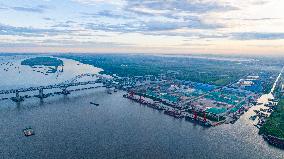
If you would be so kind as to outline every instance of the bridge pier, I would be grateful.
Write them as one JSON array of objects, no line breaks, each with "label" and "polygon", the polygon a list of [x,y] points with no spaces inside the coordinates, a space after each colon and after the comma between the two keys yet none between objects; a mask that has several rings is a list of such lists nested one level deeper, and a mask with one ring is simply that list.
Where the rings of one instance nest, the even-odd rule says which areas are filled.
[{"label": "bridge pier", "polygon": [[68,88],[63,88],[62,90],[62,94],[67,95],[71,93],[66,89]]},{"label": "bridge pier", "polygon": [[16,97],[12,97],[11,100],[18,103],[25,100],[24,99],[24,98],[19,95],[19,91],[16,91]]},{"label": "bridge pier", "polygon": [[43,88],[40,88],[39,91],[39,95],[36,96],[41,99],[48,97],[43,93]]},{"label": "bridge pier", "polygon": [[44,97],[43,91],[42,87],[39,91],[39,97],[42,98]]}]

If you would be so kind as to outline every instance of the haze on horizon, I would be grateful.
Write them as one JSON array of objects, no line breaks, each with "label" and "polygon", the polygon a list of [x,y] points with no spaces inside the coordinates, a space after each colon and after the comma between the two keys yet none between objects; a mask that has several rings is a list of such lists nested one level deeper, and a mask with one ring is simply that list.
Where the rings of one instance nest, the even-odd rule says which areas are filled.
[{"label": "haze on horizon", "polygon": [[0,2],[0,52],[61,52],[98,53],[178,53],[183,54],[190,53],[247,54],[273,54],[284,55],[284,1],[278,0],[171,0],[164,1],[158,0],[113,0],[109,1],[99,0],[10,0]]}]

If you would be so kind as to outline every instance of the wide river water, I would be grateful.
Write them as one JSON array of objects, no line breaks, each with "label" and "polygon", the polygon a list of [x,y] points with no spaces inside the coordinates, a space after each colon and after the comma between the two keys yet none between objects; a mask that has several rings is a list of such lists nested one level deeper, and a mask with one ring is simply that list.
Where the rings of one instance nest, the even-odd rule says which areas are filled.
[{"label": "wide river water", "polygon": [[[61,95],[48,98],[41,101],[36,98],[26,99],[23,103],[17,104],[9,100],[0,101],[0,158],[119,158],[187,158],[191,159],[216,158],[245,159],[249,158],[256,159],[284,159],[284,151],[273,147],[267,144],[258,133],[258,129],[253,125],[253,121],[249,120],[250,112],[246,113],[234,124],[227,124],[207,129],[186,121],[172,118],[158,111],[140,105],[122,97],[124,92],[120,91],[112,94],[107,94],[104,88],[100,88],[84,91],[74,92],[70,95],[66,96]],[[28,66],[21,66],[20,61],[29,56],[8,57],[6,56],[0,56],[0,63],[9,61],[14,64],[6,71],[8,67],[7,65],[0,65],[0,89],[7,89],[52,84],[62,82],[82,73],[98,73],[101,69],[92,66],[81,64],[75,61],[64,59],[64,71],[59,73],[45,75]],[[29,137],[24,137],[22,130],[30,125],[35,130],[36,135]],[[90,105],[90,101],[94,101],[101,106]]]}]

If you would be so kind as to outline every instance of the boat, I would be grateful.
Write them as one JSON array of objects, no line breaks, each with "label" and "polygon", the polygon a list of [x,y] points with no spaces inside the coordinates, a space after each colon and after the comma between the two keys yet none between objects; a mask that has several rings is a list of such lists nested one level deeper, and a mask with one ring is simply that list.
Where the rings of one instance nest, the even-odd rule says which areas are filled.
[{"label": "boat", "polygon": [[35,134],[34,130],[30,127],[23,129],[23,132],[26,137],[30,136],[35,135]]},{"label": "boat", "polygon": [[194,117],[189,116],[185,116],[185,120],[188,121],[192,122],[193,123],[197,124],[204,127],[211,127],[212,125],[210,122],[201,120],[197,118],[198,119],[194,119]]},{"label": "boat", "polygon": [[99,106],[99,104],[98,103],[90,102],[90,104],[97,106]]}]

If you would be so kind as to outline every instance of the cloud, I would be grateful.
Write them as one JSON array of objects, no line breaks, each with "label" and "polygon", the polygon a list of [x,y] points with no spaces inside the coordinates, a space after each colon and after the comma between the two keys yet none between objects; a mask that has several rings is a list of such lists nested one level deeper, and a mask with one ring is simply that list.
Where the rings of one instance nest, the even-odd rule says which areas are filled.
[{"label": "cloud", "polygon": [[129,0],[128,3],[127,8],[133,8],[148,9],[148,10],[152,9],[153,11],[162,10],[173,10],[179,12],[183,11],[195,13],[200,13],[216,11],[226,11],[239,9],[237,7],[224,3],[218,3],[218,1],[200,0],[177,0],[179,1],[174,0],[170,0],[166,2],[158,0],[145,1],[139,0]]},{"label": "cloud", "polygon": [[[203,22],[199,17],[195,16],[187,16],[189,17],[183,19],[161,20],[154,20],[156,19],[145,21],[146,20],[133,19],[132,21],[128,22],[122,22],[118,24],[106,23],[93,23],[81,24],[84,28],[93,30],[98,31],[117,32],[122,33],[140,33],[146,35],[158,35],[179,36],[187,36],[185,37],[191,36],[191,32],[189,35],[187,32],[179,32],[177,31],[181,29],[185,30],[196,29],[209,30],[213,30],[226,27],[224,25],[216,23],[211,23]],[[112,14],[111,17],[113,17]]]},{"label": "cloud", "polygon": [[[83,17],[95,18],[96,20],[100,20],[104,18],[109,18],[114,21],[108,22],[92,23],[82,24],[85,28],[94,30],[98,30],[112,32],[128,33],[133,32],[144,34],[148,35],[155,32],[164,31],[171,31],[181,29],[206,29],[204,30],[223,28],[227,26],[213,21],[209,22],[204,21],[202,15],[209,12],[216,12],[234,10],[238,8],[232,6],[228,4],[219,3],[216,1],[210,2],[207,0],[194,0],[190,1],[186,0],[180,0],[178,1],[170,0],[165,3],[165,2],[157,0],[146,1],[138,0],[127,0],[122,3],[124,6],[117,10],[108,10],[106,9],[92,13],[82,13]],[[101,0],[75,0],[84,4],[89,4],[101,3]],[[112,4],[117,4],[119,1],[112,1]]]},{"label": "cloud", "polygon": [[284,39],[284,32],[282,33],[268,33],[262,32],[264,33],[260,32],[242,32],[240,33],[232,33],[232,37],[233,39],[242,40],[277,40]]},{"label": "cloud", "polygon": [[253,1],[252,4],[257,5],[263,5],[269,3],[269,1],[267,0],[255,0],[257,1]]},{"label": "cloud", "polygon": [[49,10],[49,7],[44,5],[36,5],[38,6],[30,7],[13,7],[9,8],[12,9],[16,11],[26,12],[37,13],[44,13],[48,8]]},{"label": "cloud", "polygon": [[0,35],[12,35],[16,36],[31,37],[35,37],[52,36],[59,35],[65,33],[70,32],[66,30],[46,29],[43,29],[27,27],[15,27],[13,26],[0,24]]},{"label": "cloud", "polygon": [[95,18],[101,18],[103,17],[116,19],[120,18],[121,19],[128,19],[133,18],[133,17],[121,14],[122,13],[115,13],[111,11],[107,10],[103,10],[101,11],[100,11],[96,13],[82,13],[83,15],[88,17],[89,16]]},{"label": "cloud", "polygon": [[44,18],[44,19],[52,22],[54,24],[49,27],[54,28],[64,28],[66,31],[66,29],[69,30],[73,28],[73,27],[78,23],[72,20],[63,21],[59,22],[54,19],[47,18],[49,19]]},{"label": "cloud", "polygon": [[64,22],[66,23],[60,23],[50,26],[53,28],[69,28],[73,26],[71,25],[69,25],[71,24]]},{"label": "cloud", "polygon": [[93,5],[102,4],[106,4],[120,6],[124,5],[124,2],[126,1],[122,0],[107,0],[109,1],[103,0],[73,0],[71,1],[87,5]]},{"label": "cloud", "polygon": [[231,21],[229,20],[234,20],[249,21],[267,21],[274,20],[278,20],[281,18],[270,18],[265,17],[261,18],[222,18],[222,20]]},{"label": "cloud", "polygon": [[90,41],[80,42],[76,40],[68,39],[51,39],[39,40],[35,40],[21,39],[21,41],[10,43],[12,42],[1,42],[0,40],[0,47],[58,47],[62,46],[63,47],[68,47],[72,48],[72,47],[76,48],[81,47],[94,47],[92,48],[101,47],[132,47],[136,45],[131,44],[115,42],[108,42]]},{"label": "cloud", "polygon": [[239,9],[235,6],[230,5],[230,3],[224,3],[223,1],[213,0],[170,0],[166,1],[156,0],[115,0],[111,1],[99,0],[74,0],[72,1],[88,5],[96,5],[101,3],[123,7],[123,9],[141,14],[150,15],[155,12],[156,13],[160,12],[173,10],[178,12],[182,11],[186,11],[194,13],[200,13],[216,11],[226,11]]},{"label": "cloud", "polygon": [[[22,1],[17,3],[11,2],[0,2],[0,20],[0,42],[7,42],[16,43],[20,46],[30,42],[30,44],[69,47],[73,46],[88,47],[92,48],[92,45],[104,47],[120,47],[125,43],[130,42],[138,47],[158,47],[162,49],[165,46],[175,47],[181,46],[175,49],[181,49],[185,46],[195,47],[209,49],[223,50],[223,47],[235,46],[237,47],[245,43],[242,48],[249,43],[253,45],[257,43],[267,43],[261,40],[270,40],[271,44],[281,43],[284,38],[283,21],[284,17],[283,6],[284,2],[276,0],[250,0],[246,1],[234,0],[168,0],[164,1],[158,0],[70,0],[64,1],[64,9],[51,7],[58,1],[50,1],[46,2],[33,0],[31,4],[26,4]],[[184,42],[185,39],[190,40],[190,42]],[[23,38],[27,40],[22,42]]]},{"label": "cloud", "polygon": [[48,17],[44,17],[43,19],[49,21],[53,21],[54,19]]},{"label": "cloud", "polygon": [[[119,0],[117,1],[106,2],[103,4],[108,4],[117,5],[116,10],[119,13],[114,13],[112,8],[94,13],[84,13],[85,15],[89,15],[97,17],[119,18],[132,19],[139,19],[142,15],[142,18],[156,18],[158,17],[172,19],[179,19],[189,17],[193,14],[196,16],[203,15],[210,12],[222,12],[234,10],[239,9],[235,6],[231,5],[228,3],[222,3],[217,0],[209,1],[211,0],[190,0],[192,1],[184,0],[180,0],[176,1],[174,0],[170,0],[166,2],[158,0],[145,1],[141,0]],[[74,0],[84,4],[93,4],[102,3],[102,0]],[[181,15],[180,13],[186,13],[185,15]]]},{"label": "cloud", "polygon": [[7,10],[9,8],[5,7],[0,7],[0,10]]},{"label": "cloud", "polygon": [[40,45],[51,46],[61,46],[59,45],[67,46],[65,45],[76,47],[81,46],[81,47],[85,46],[102,47],[108,47],[113,46],[111,47],[120,46],[133,46],[133,44],[129,44],[114,42],[108,42],[92,41],[88,41],[80,42],[76,40],[68,39],[61,40],[55,39],[48,39],[40,42]]},{"label": "cloud", "polygon": [[143,34],[152,34],[150,33],[156,34],[156,32],[165,31],[173,31],[179,29],[189,29],[187,28],[196,29],[213,29],[218,28],[223,26],[215,24],[207,24],[202,22],[198,20],[194,21],[180,22],[173,22],[153,21],[147,21],[149,22],[142,21],[138,21],[127,23],[119,24],[99,23],[101,24],[95,23],[91,23],[83,24],[83,26],[87,29],[96,30],[107,31],[125,33],[131,33],[135,32]]}]

